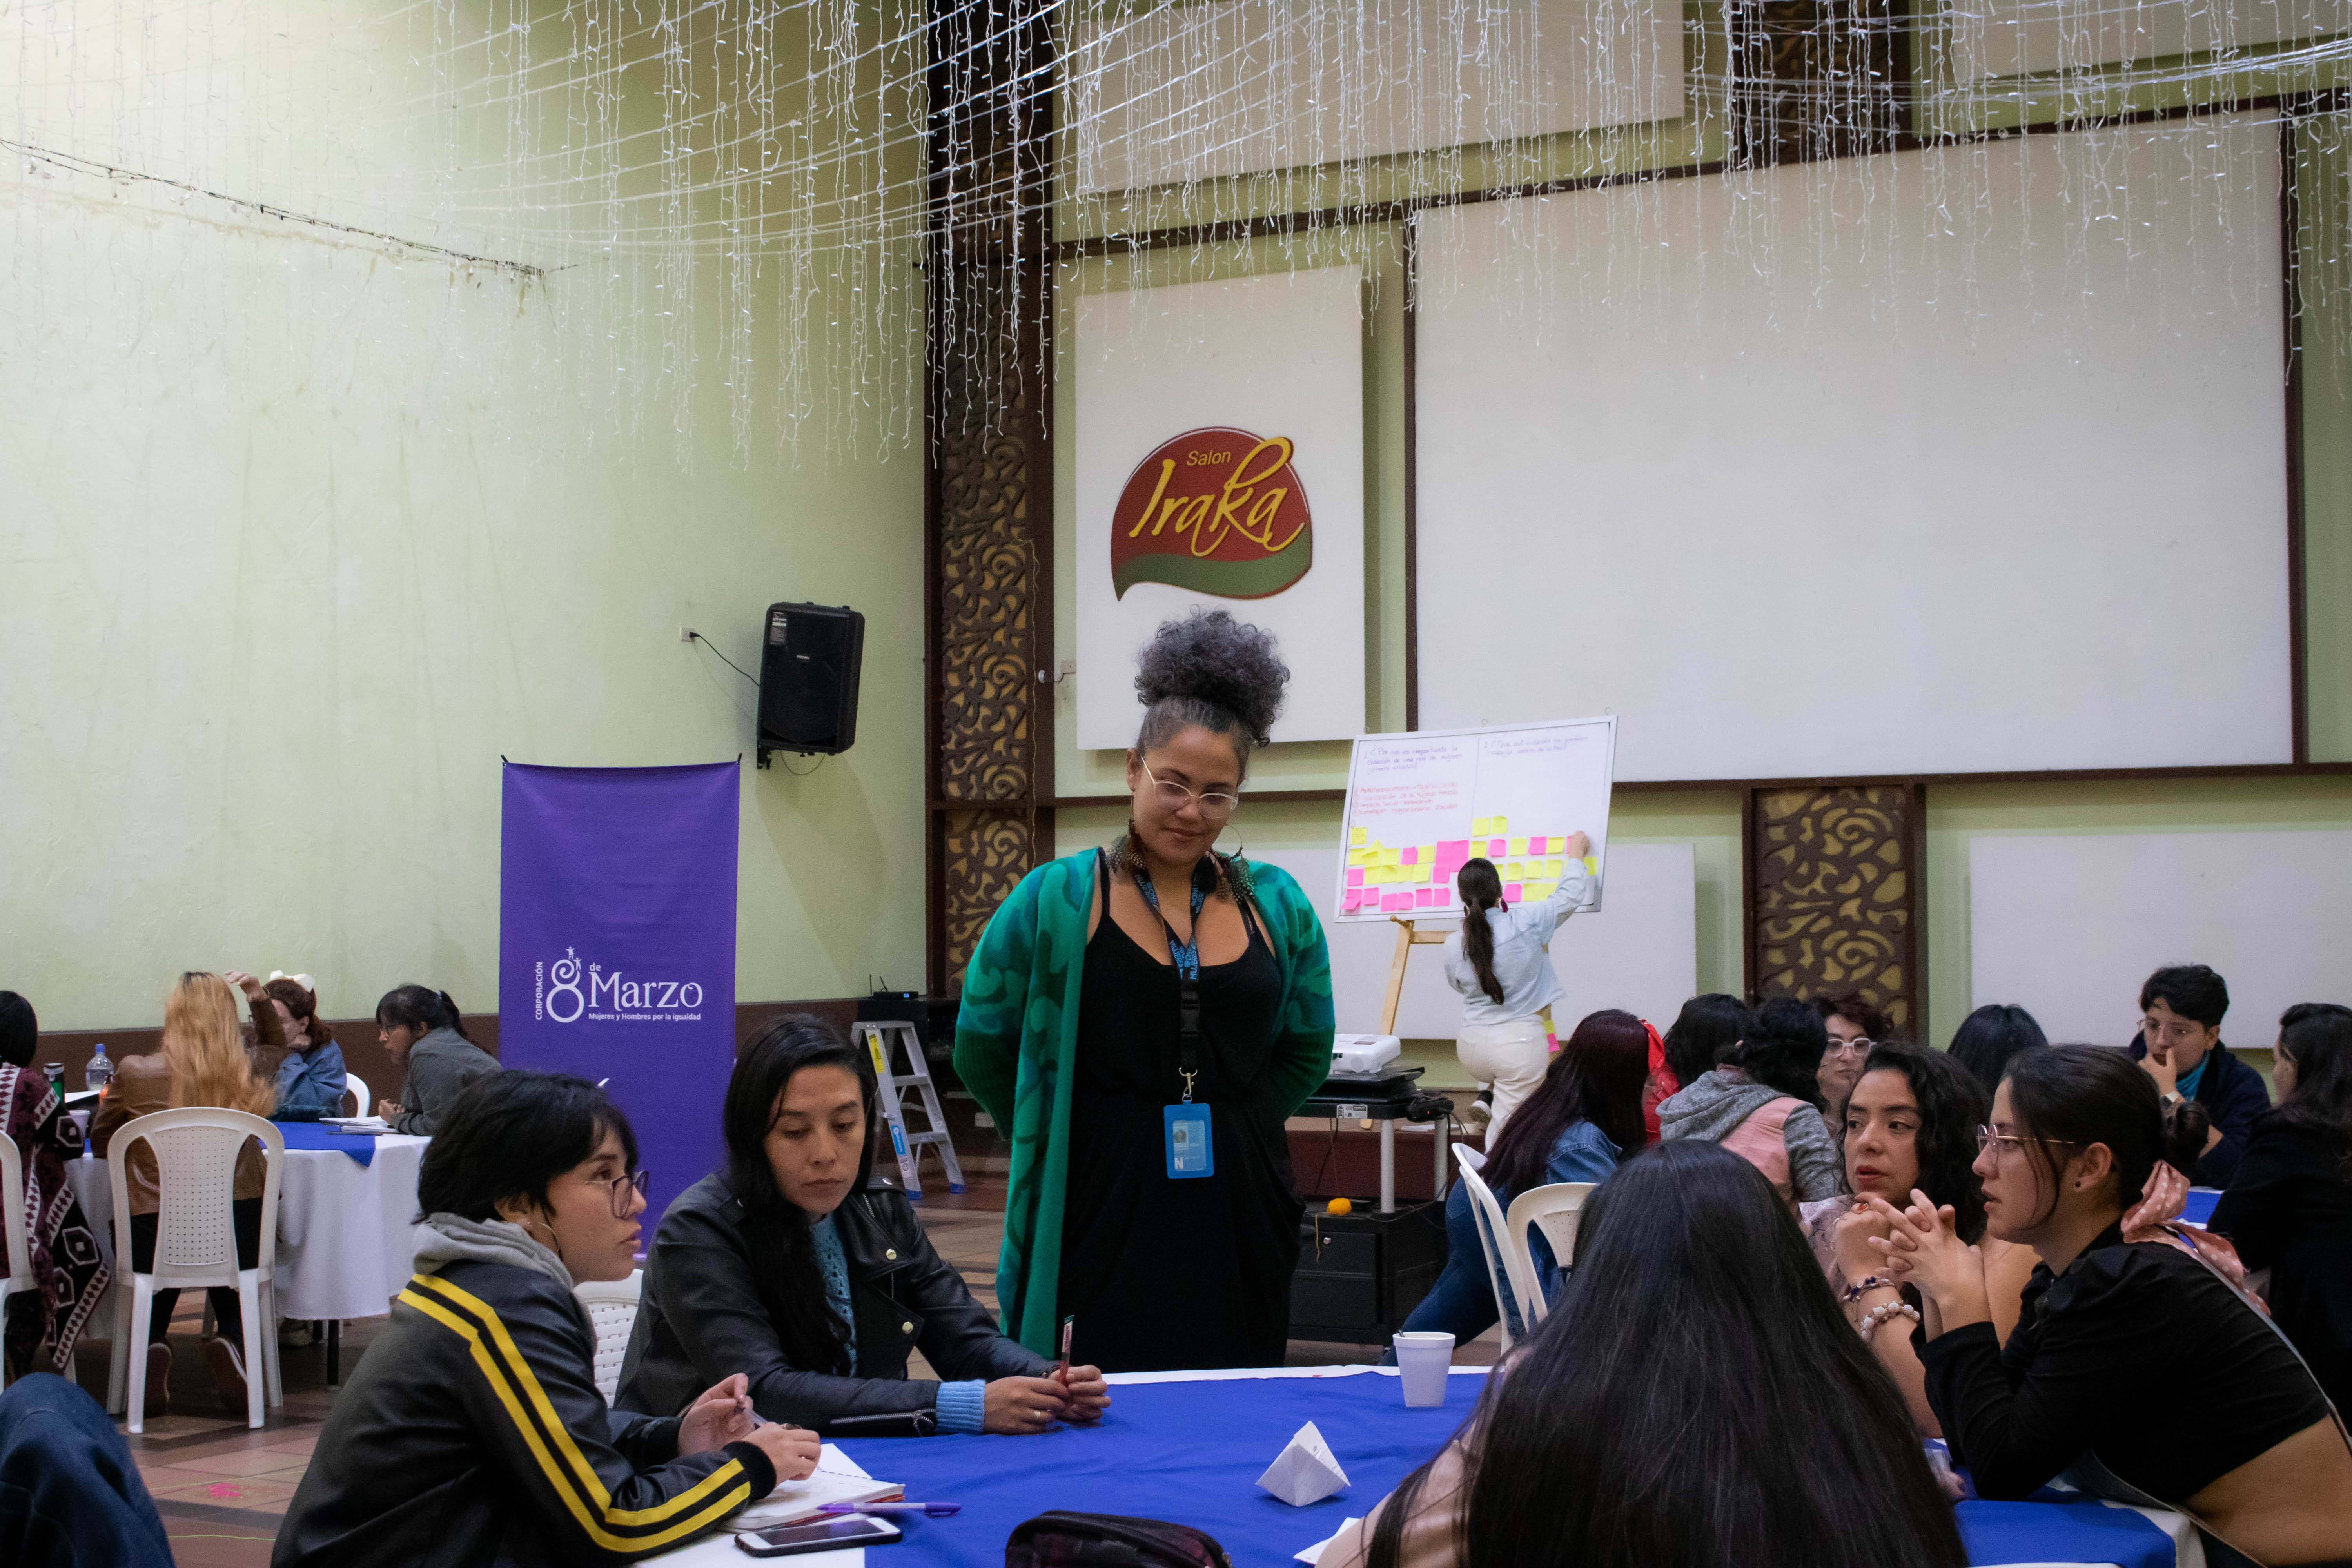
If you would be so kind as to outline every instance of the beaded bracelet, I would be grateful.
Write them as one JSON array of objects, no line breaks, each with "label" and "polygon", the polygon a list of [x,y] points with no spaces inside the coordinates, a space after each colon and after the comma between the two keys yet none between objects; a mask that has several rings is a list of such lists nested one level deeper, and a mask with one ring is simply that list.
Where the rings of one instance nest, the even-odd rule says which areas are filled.
[{"label": "beaded bracelet", "polygon": [[1897,1299],[1869,1310],[1856,1327],[1865,1344],[1871,1340],[1876,1328],[1895,1316],[1906,1316],[1916,1324],[1921,1321],[1918,1310]]},{"label": "beaded bracelet", "polygon": [[1843,1300],[1849,1305],[1858,1302],[1863,1295],[1874,1289],[1889,1287],[1894,1283],[1885,1278],[1874,1275],[1844,1287]]}]

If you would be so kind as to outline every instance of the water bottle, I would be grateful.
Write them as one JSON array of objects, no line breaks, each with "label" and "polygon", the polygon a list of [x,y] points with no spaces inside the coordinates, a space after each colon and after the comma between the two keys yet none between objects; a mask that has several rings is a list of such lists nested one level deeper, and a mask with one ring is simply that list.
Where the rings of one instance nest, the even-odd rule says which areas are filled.
[{"label": "water bottle", "polygon": [[86,1068],[85,1086],[88,1089],[101,1090],[110,1086],[114,1075],[114,1068],[107,1055],[105,1043],[99,1042]]}]

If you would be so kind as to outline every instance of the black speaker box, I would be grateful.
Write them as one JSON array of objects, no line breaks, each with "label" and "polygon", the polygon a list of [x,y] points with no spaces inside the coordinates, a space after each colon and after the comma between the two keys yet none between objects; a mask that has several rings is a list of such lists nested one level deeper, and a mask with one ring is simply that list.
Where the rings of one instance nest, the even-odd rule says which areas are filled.
[{"label": "black speaker box", "polygon": [[772,750],[807,754],[834,754],[848,750],[855,741],[865,617],[848,607],[779,602],[768,609],[760,672],[758,765],[766,768]]}]

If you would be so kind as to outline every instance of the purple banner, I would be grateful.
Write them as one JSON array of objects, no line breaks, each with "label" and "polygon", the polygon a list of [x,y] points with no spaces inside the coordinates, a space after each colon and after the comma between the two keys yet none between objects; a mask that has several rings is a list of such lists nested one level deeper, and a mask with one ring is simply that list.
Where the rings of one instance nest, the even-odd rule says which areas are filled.
[{"label": "purple banner", "polygon": [[503,776],[500,913],[499,1056],[504,1066],[609,1079],[608,1092],[632,1121],[652,1183],[646,1238],[667,1202],[721,1163],[720,1108],[733,1060],[740,761],[719,764],[636,768],[569,768],[506,764]]}]

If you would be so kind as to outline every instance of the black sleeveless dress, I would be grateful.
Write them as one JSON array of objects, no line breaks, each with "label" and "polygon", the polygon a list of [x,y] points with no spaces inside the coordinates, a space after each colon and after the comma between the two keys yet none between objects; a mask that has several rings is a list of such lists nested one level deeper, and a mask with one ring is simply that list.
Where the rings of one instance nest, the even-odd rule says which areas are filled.
[{"label": "black sleeveless dress", "polygon": [[1178,1031],[1179,982],[1173,966],[1141,949],[1108,913],[1107,878],[1098,870],[1105,913],[1085,952],[1057,1294],[1062,1314],[1075,1314],[1073,1361],[1113,1372],[1281,1365],[1286,1358],[1292,1276],[1298,1259],[1300,1218],[1281,1115],[1263,1104],[1260,1079],[1271,1049],[1283,976],[1254,918],[1243,956],[1200,971],[1201,1066],[1194,1099],[1211,1105],[1214,1173],[1202,1179],[1171,1179],[1166,1173],[1163,1108],[1182,1099]]}]

